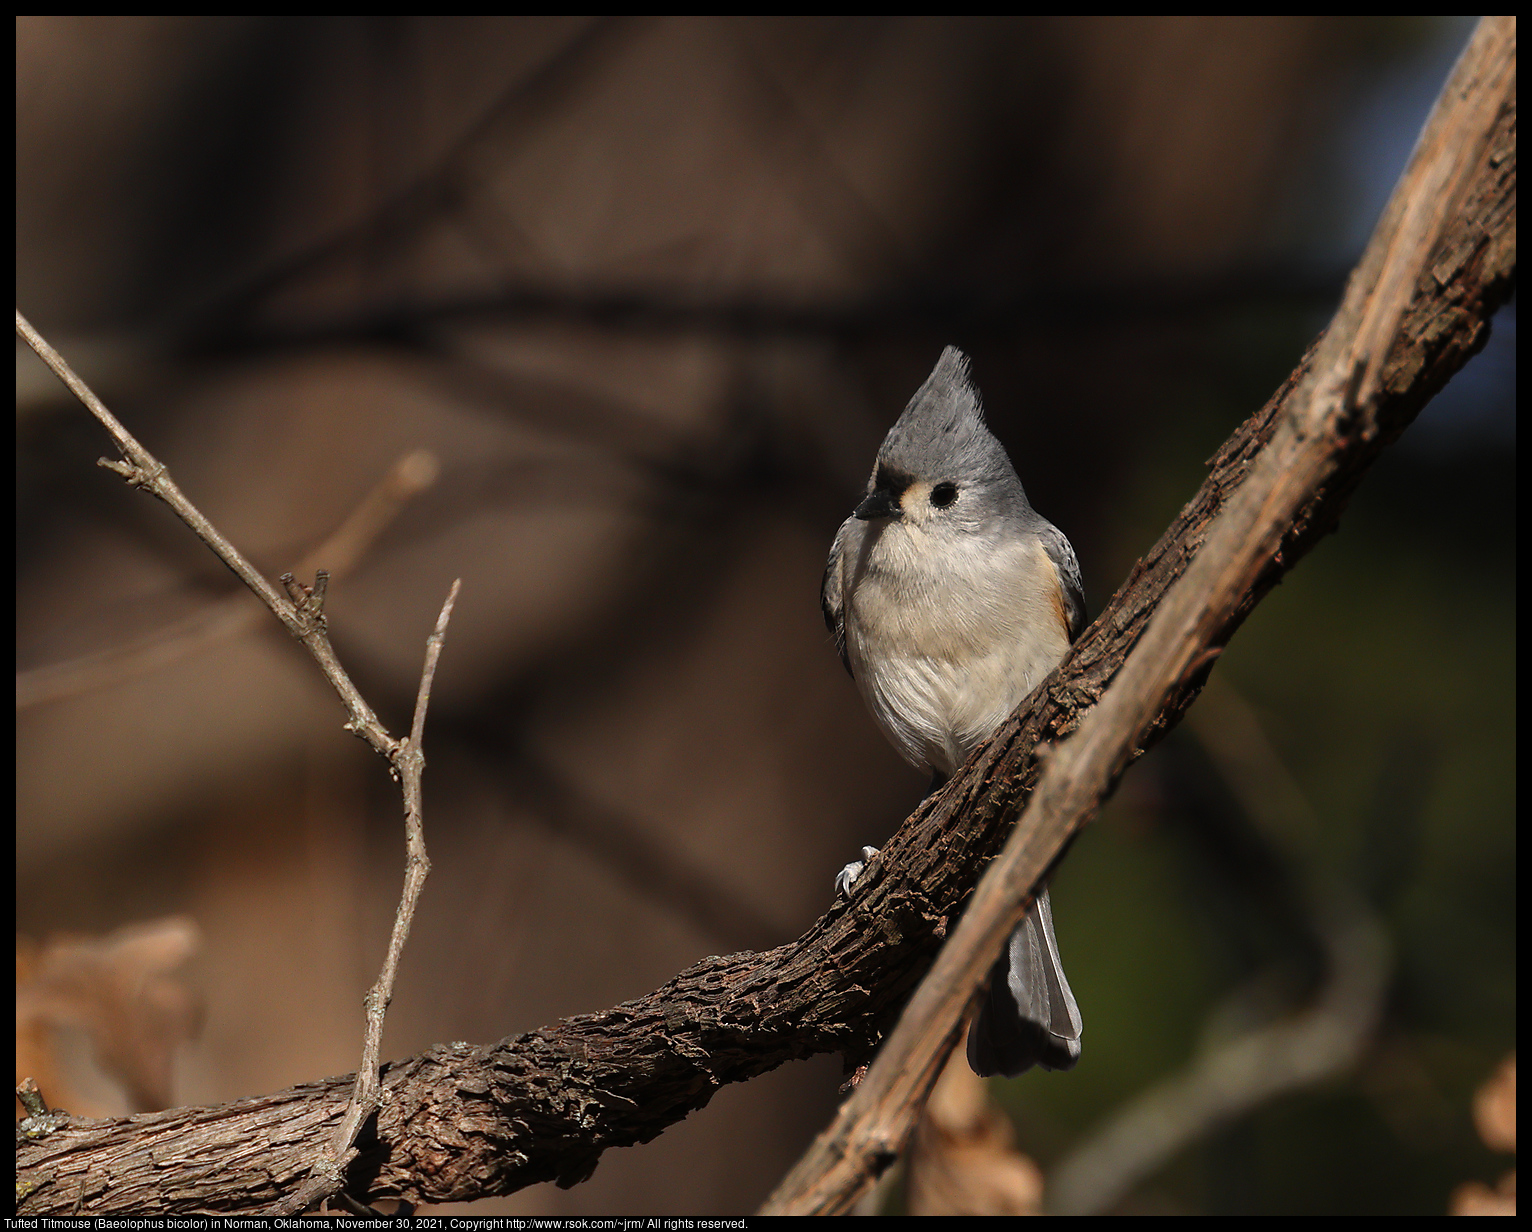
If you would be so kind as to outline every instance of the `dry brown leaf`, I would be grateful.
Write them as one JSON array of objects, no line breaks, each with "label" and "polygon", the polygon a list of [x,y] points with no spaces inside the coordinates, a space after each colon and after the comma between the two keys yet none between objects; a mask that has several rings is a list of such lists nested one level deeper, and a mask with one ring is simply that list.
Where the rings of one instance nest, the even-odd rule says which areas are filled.
[{"label": "dry brown leaf", "polygon": [[907,1206],[911,1215],[1028,1215],[1042,1213],[1043,1176],[1036,1163],[1014,1149],[1011,1122],[989,1097],[988,1085],[969,1070],[962,1048],[956,1050],[933,1091],[917,1129],[908,1160]]},{"label": "dry brown leaf", "polygon": [[172,1064],[176,1047],[195,1033],[201,1021],[201,1003],[177,972],[196,951],[200,942],[198,927],[185,917],[168,917],[160,920],[125,926],[104,937],[60,934],[40,947],[19,937],[17,949],[17,1075],[35,1077],[48,1104],[79,1114],[109,1111],[81,1090],[90,1084],[70,1075],[70,1066],[60,1057],[60,1035],[72,1029],[83,1033],[91,1044],[95,1065],[122,1088],[131,1111],[150,1111],[170,1104]]}]

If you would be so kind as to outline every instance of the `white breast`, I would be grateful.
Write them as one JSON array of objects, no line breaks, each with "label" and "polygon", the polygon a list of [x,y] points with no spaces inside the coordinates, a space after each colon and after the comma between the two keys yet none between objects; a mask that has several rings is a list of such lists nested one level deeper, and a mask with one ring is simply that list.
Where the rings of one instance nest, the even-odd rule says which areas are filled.
[{"label": "white breast", "polygon": [[[1031,536],[992,550],[977,535],[947,538],[939,555],[920,529],[893,521],[848,552],[842,562],[846,645],[854,676],[877,722],[910,763],[951,775],[977,745],[987,738],[1068,652],[1068,641],[1061,619],[1056,568]],[[939,573],[922,565],[933,558],[943,561]]]}]

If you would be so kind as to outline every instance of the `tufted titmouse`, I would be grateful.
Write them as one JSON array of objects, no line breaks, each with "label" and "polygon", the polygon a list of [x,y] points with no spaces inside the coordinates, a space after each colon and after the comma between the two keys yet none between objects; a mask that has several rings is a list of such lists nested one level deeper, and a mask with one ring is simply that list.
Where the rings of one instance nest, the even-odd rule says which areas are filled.
[{"label": "tufted titmouse", "polygon": [[[933,772],[933,790],[948,778],[1062,659],[1085,622],[1077,557],[1065,535],[1033,510],[1004,448],[987,428],[964,354],[949,346],[880,446],[864,497],[835,536],[823,581],[822,609],[841,655],[877,723],[906,761]],[[967,1058],[977,1074],[1018,1074],[1037,1064],[1052,1070],[1072,1068],[1080,1056],[1081,1018],[1059,958],[1045,887],[992,971],[988,996],[968,1035]],[[862,870],[855,862],[836,881],[843,893]]]}]

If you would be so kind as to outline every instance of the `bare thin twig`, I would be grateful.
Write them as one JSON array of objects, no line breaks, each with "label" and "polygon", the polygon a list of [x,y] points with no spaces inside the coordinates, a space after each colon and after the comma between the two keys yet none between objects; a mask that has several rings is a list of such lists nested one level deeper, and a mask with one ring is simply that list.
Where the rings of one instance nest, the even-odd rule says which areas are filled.
[{"label": "bare thin twig", "polygon": [[164,466],[123,427],[57,352],[36,331],[18,310],[16,316],[17,332],[109,431],[123,456],[122,462],[99,458],[98,464],[122,476],[132,486],[144,489],[165,502],[265,604],[314,657],[340,697],[350,716],[345,727],[391,761],[397,745],[339,663],[316,612],[303,610],[283,595],[240,553],[182,493]]},{"label": "bare thin twig", "polygon": [[[430,864],[424,843],[421,781],[425,765],[422,744],[425,715],[446,629],[462,581],[454,581],[429,640],[410,735],[401,742],[388,733],[341,666],[329,640],[323,608],[329,573],[318,568],[312,589],[285,573],[281,579],[288,594],[284,596],[185,498],[164,467],[125,428],[17,310],[17,332],[115,438],[123,461],[99,460],[99,464],[163,500],[272,611],[313,656],[342,699],[349,716],[345,728],[361,737],[386,758],[403,791],[408,851],[405,881],[383,969],[367,996],[363,1055],[351,1099],[327,1151],[314,1160],[309,1180],[276,1205],[274,1213],[292,1215],[344,1189],[344,1170],[354,1157],[357,1133],[379,1103],[378,1066],[382,1033],[404,945]],[[351,551],[370,529],[353,518],[337,537],[349,535]],[[427,465],[414,455],[406,460],[417,472]],[[382,512],[376,505],[365,513],[376,524]]]}]

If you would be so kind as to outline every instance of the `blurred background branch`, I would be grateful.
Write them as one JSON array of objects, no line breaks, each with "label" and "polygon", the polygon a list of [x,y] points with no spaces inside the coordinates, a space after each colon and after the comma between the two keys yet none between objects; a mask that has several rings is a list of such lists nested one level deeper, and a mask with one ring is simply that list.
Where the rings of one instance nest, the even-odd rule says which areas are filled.
[{"label": "blurred background branch", "polygon": [[1202,1050],[1185,1071],[1164,1080],[1121,1107],[1049,1174],[1048,1209],[1057,1214],[1093,1214],[1113,1209],[1133,1189],[1197,1139],[1284,1092],[1348,1071],[1357,1061],[1379,1019],[1393,966],[1385,927],[1357,890],[1304,863],[1294,837],[1316,833],[1320,818],[1261,729],[1258,718],[1233,687],[1215,673],[1185,719],[1244,811],[1246,843],[1260,847],[1262,863],[1282,870],[1293,916],[1304,922],[1323,957],[1326,975],[1309,1008],[1273,1022],[1271,999],[1281,984],[1274,971],[1258,973],[1208,1017]]},{"label": "blurred background branch", "polygon": [[[16,701],[18,710],[119,683],[136,675],[153,671],[215,644],[266,626],[266,616],[241,592],[123,645],[107,648],[64,662],[17,672]],[[333,579],[345,576],[410,498],[430,487],[435,480],[437,463],[429,452],[421,450],[402,457],[326,541],[303,556],[291,572],[302,579],[324,568]]]}]

